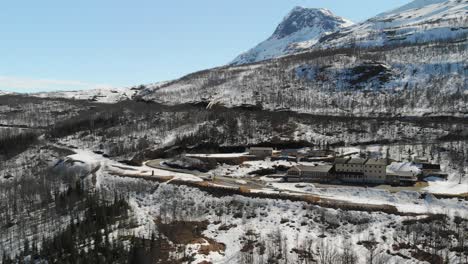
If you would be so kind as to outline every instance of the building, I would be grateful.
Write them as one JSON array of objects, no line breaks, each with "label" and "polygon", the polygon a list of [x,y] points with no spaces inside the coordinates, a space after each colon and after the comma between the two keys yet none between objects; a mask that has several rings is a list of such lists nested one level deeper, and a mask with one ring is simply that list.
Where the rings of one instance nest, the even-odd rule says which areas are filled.
[{"label": "building", "polygon": [[263,147],[251,147],[249,150],[249,154],[261,159],[263,159],[267,157],[271,157],[273,154],[273,148]]},{"label": "building", "polygon": [[441,169],[440,164],[422,163],[418,164],[421,166],[422,173],[421,178],[424,179],[430,177],[435,177],[443,179],[447,179],[448,178],[448,174],[443,172]]},{"label": "building", "polygon": [[418,176],[421,175],[421,170],[419,166],[412,162],[393,162],[387,166],[386,175],[387,173],[386,180],[388,184],[397,185],[413,185],[418,181]]},{"label": "building", "polygon": [[387,159],[370,159],[365,162],[363,169],[364,169],[364,175],[367,182],[372,183],[380,184],[386,182],[386,171],[388,163]]},{"label": "building", "polygon": [[311,157],[326,157],[331,155],[335,155],[336,153],[332,150],[312,149],[314,150],[310,150],[307,154]]},{"label": "building", "polygon": [[364,167],[364,165],[366,161],[366,159],[358,158],[339,158],[335,160],[336,169],[335,167],[336,172],[340,172],[347,173],[351,172],[354,173],[363,173]]},{"label": "building", "polygon": [[337,175],[337,178],[344,182],[357,183],[365,183],[380,184],[386,182],[386,175],[387,159],[374,159],[352,158],[337,158],[335,161],[335,171]]},{"label": "building", "polygon": [[418,178],[415,172],[407,171],[395,171],[397,172],[391,171],[387,171],[386,179],[386,183],[393,185],[400,185],[411,186],[415,184],[417,182]]},{"label": "building", "polygon": [[279,159],[284,160],[298,162],[303,156],[303,155],[299,153],[297,149],[284,149],[280,151]]},{"label": "building", "polygon": [[294,166],[288,170],[285,180],[289,182],[305,181],[318,182],[329,182],[335,179],[332,172],[333,166],[331,165],[307,166],[301,165],[297,165],[299,166]]},{"label": "building", "polygon": [[447,179],[449,174],[442,172],[440,164],[436,164],[429,162],[427,158],[415,158],[413,162],[421,171],[419,175],[419,179],[422,180],[429,177],[434,177],[443,179]]},{"label": "building", "polygon": [[[329,165],[313,166],[302,166],[304,165],[295,166],[288,170],[285,180],[291,182],[305,181],[322,182],[330,182],[337,180],[345,183],[366,184],[381,184],[404,185],[413,185],[418,181],[418,177],[422,175],[444,175],[440,170],[440,165],[426,163],[418,164],[414,162],[393,162],[389,165],[389,159],[379,159],[347,158],[336,158],[333,166]],[[423,173],[426,169],[426,174]]]},{"label": "building", "polygon": [[338,173],[342,172],[346,172],[347,170],[347,162],[351,159],[349,158],[336,158],[335,161],[335,171]]}]

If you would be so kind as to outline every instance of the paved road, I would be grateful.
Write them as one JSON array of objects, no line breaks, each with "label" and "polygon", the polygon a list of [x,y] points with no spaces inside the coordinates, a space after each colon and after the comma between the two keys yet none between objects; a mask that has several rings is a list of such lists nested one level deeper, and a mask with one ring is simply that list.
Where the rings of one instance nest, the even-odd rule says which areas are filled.
[{"label": "paved road", "polygon": [[205,178],[203,177],[208,177],[211,176],[207,173],[205,173],[193,170],[194,171],[190,170],[178,169],[169,167],[169,166],[162,165],[160,164],[166,160],[162,159],[157,159],[155,160],[151,160],[144,163],[146,165],[149,167],[168,171],[181,173],[190,174],[195,176]]}]

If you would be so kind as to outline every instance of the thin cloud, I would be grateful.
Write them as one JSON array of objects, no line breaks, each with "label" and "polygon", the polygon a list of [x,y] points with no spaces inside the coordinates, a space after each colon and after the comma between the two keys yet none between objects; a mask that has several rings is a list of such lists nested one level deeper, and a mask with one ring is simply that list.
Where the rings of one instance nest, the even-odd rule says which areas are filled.
[{"label": "thin cloud", "polygon": [[64,91],[77,90],[100,89],[108,89],[113,88],[112,85],[104,84],[98,84],[72,80],[41,79],[27,78],[23,77],[7,76],[0,76],[0,90],[6,90],[18,92],[24,92],[31,93],[35,92],[52,91]]}]

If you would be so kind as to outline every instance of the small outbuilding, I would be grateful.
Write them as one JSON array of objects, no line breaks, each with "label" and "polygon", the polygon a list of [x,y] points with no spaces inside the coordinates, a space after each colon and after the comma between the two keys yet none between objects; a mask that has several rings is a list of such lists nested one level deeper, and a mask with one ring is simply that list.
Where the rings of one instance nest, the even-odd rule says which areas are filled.
[{"label": "small outbuilding", "polygon": [[413,185],[418,181],[418,177],[421,173],[420,167],[412,162],[393,162],[387,166],[386,171],[386,180],[388,184],[397,185]]},{"label": "small outbuilding", "polygon": [[331,173],[333,166],[331,165],[307,166],[301,165],[297,165],[299,166],[295,166],[288,170],[286,177],[286,181],[290,181],[294,182],[301,181],[326,182],[330,182],[333,178],[333,174]]},{"label": "small outbuilding", "polygon": [[263,159],[267,157],[271,157],[273,154],[273,148],[265,147],[251,147],[249,150],[249,154],[254,156],[257,158]]}]

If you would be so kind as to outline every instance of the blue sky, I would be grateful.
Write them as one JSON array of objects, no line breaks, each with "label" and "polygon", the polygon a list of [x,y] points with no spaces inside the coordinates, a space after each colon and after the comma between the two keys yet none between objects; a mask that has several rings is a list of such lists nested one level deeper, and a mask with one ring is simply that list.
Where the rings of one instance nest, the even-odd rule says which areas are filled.
[{"label": "blue sky", "polygon": [[166,0],[82,0],[78,1],[48,0],[19,0],[17,1],[5,1],[0,4],[0,30],[2,34],[0,44],[0,90],[23,92],[88,89],[103,87],[122,87],[173,79],[195,71],[225,64],[244,51],[270,36],[279,22],[294,6],[317,7],[328,8],[336,14],[356,22],[364,20],[382,12],[410,2],[410,0],[240,0],[233,1],[213,0]]}]

